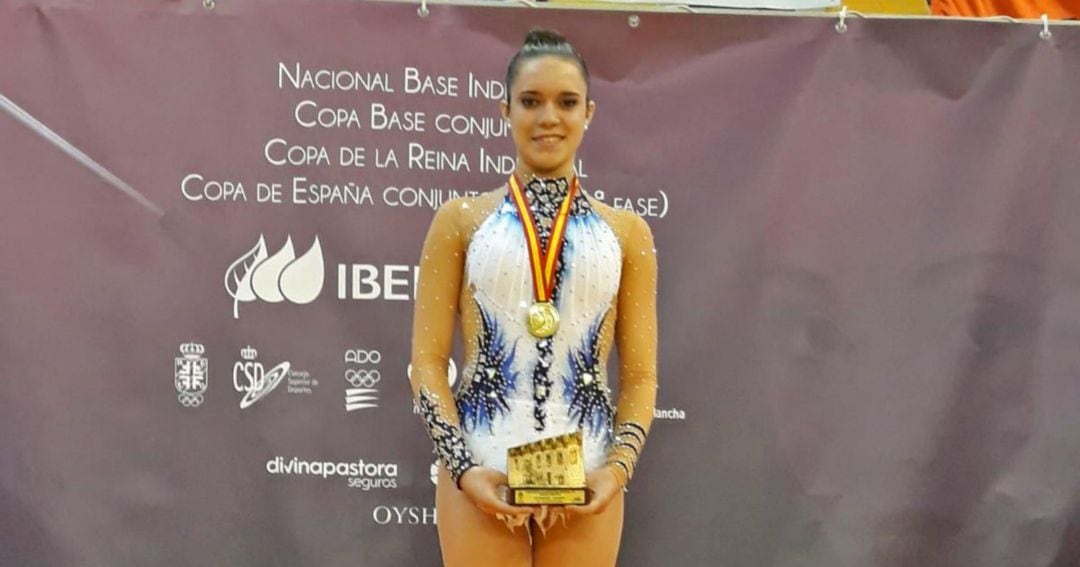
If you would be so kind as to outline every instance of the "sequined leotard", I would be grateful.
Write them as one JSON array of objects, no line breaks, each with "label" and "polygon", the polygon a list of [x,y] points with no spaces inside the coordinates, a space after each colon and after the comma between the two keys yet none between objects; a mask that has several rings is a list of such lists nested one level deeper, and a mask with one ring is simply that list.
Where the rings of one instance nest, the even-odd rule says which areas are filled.
[{"label": "sequined leotard", "polygon": [[[528,252],[519,215],[505,187],[479,196],[452,200],[438,210],[426,239],[420,265],[412,353],[412,385],[438,456],[456,482],[470,466],[479,465],[505,471],[507,448],[580,429],[583,435],[587,471],[609,464],[616,465],[624,483],[630,478],[651,423],[656,387],[656,264],[651,231],[639,216],[601,204],[580,190],[573,196],[551,299],[562,315],[559,330],[546,340],[531,336],[526,327],[526,311],[534,299]],[[549,242],[552,220],[568,193],[568,180],[531,180],[523,189],[544,248]],[[459,313],[466,351],[460,379],[452,393],[446,377],[455,322]],[[619,350],[619,397],[614,404],[605,367],[613,342]]]}]

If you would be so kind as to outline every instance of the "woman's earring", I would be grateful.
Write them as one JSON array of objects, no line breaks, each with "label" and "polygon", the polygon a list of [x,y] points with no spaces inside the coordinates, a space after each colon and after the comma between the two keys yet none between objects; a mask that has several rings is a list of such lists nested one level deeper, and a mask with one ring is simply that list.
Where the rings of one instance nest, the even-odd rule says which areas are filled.
[{"label": "woman's earring", "polygon": [[584,129],[587,130],[589,129],[589,124],[588,122],[584,125]]}]

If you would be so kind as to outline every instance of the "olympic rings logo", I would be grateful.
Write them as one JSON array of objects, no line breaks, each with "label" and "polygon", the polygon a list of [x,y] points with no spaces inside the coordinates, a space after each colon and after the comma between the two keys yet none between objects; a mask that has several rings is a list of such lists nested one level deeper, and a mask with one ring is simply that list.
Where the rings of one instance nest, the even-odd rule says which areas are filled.
[{"label": "olympic rings logo", "polygon": [[381,352],[377,350],[350,349],[345,352],[344,358],[345,363],[368,364],[379,364],[381,361]]},{"label": "olympic rings logo", "polygon": [[178,395],[178,402],[185,407],[191,408],[198,407],[204,402],[204,398],[202,394],[182,393]]},{"label": "olympic rings logo", "polygon": [[345,378],[354,388],[371,388],[381,380],[381,373],[377,370],[368,370],[364,369],[358,370],[348,369],[345,373]]}]

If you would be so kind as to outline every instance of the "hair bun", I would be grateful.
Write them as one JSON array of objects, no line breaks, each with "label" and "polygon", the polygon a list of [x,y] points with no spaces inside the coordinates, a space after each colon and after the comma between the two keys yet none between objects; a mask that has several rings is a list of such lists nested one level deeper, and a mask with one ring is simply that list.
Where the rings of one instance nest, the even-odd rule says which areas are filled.
[{"label": "hair bun", "polygon": [[586,89],[585,94],[588,99],[589,73],[584,60],[562,34],[552,30],[536,27],[528,32],[520,49],[510,59],[504,84],[505,88],[505,100],[508,104],[514,80],[518,71],[518,67],[523,61],[546,56],[553,56],[573,62],[580,70],[585,82]]},{"label": "hair bun", "polygon": [[537,27],[530,30],[525,37],[524,44],[525,47],[532,47],[549,46],[556,47],[564,45],[568,43],[565,37],[556,31]]}]

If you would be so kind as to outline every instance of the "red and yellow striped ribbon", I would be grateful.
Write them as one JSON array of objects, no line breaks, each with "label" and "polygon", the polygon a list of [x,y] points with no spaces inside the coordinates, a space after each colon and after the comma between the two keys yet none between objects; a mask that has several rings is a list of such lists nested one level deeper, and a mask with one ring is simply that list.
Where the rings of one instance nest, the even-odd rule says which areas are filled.
[{"label": "red and yellow striped ribbon", "polygon": [[568,193],[555,217],[551,235],[546,252],[542,252],[536,222],[531,212],[516,174],[513,174],[509,182],[510,190],[521,219],[528,249],[536,299],[539,303],[550,301],[555,279],[555,265],[561,249],[571,205],[578,187],[577,177],[573,179]]}]

